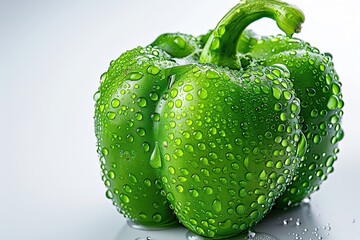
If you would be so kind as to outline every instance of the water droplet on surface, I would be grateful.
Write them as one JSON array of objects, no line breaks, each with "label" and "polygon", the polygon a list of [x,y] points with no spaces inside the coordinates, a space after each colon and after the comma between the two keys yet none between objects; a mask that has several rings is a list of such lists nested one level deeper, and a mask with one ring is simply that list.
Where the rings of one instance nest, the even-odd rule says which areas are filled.
[{"label": "water droplet on surface", "polygon": [[125,194],[121,194],[120,196],[120,200],[124,203],[129,203],[130,201],[129,197]]},{"label": "water droplet on surface", "polygon": [[160,120],[160,115],[157,113],[155,113],[151,115],[151,119],[155,122],[159,122]]},{"label": "water droplet on surface", "polygon": [[175,168],[171,166],[169,167],[168,168],[168,172],[172,175],[176,174],[175,173]]},{"label": "water droplet on surface", "polygon": [[276,99],[280,99],[282,93],[280,89],[276,87],[272,87],[273,95]]},{"label": "water droplet on surface", "polygon": [[157,143],[156,141],[155,146],[150,158],[150,163],[151,167],[157,169],[157,168],[161,168],[162,164],[161,159],[161,154],[158,142]]},{"label": "water droplet on surface", "polygon": [[108,172],[108,176],[110,179],[114,179],[115,177],[115,172],[111,170]]},{"label": "water droplet on surface", "polygon": [[141,119],[142,121],[143,117],[142,113],[138,112],[135,114],[135,119],[140,121]]},{"label": "water droplet on surface", "polygon": [[256,233],[249,230],[248,234],[248,238],[251,239],[253,239],[256,235]]},{"label": "water droplet on surface", "polygon": [[214,70],[210,69],[209,68],[206,72],[206,78],[211,79],[215,79],[220,78],[220,77],[219,73]]},{"label": "water droplet on surface", "polygon": [[182,106],[182,100],[178,99],[175,101],[175,105],[178,109],[179,108]]},{"label": "water droplet on surface", "polygon": [[93,100],[95,101],[99,100],[101,96],[101,93],[102,92],[98,91],[94,93],[96,94],[93,95]]},{"label": "water droplet on surface", "polygon": [[338,104],[338,98],[336,96],[332,95],[332,97],[331,95],[328,101],[327,106],[329,110],[332,110],[336,108]]},{"label": "water droplet on surface", "polygon": [[149,96],[152,101],[157,101],[159,99],[159,95],[155,92],[152,92],[152,94],[151,92]]},{"label": "water droplet on surface", "polygon": [[136,131],[139,136],[145,136],[146,132],[147,131],[143,128],[137,128]]},{"label": "water droplet on surface", "polygon": [[[105,81],[106,81],[107,77],[107,72],[104,72],[100,77],[100,81],[101,83]],[[110,62],[110,63],[111,64],[113,61]]]},{"label": "water droplet on surface", "polygon": [[132,192],[132,188],[128,185],[127,184],[123,186],[123,190],[128,193],[131,193]]},{"label": "water droplet on surface", "polygon": [[221,36],[226,32],[226,26],[225,25],[221,25],[218,29],[218,33],[220,37]]},{"label": "water droplet on surface", "polygon": [[131,174],[128,175],[128,176],[130,180],[130,182],[135,183],[139,182],[138,181],[135,175]]},{"label": "water droplet on surface", "polygon": [[332,91],[332,93],[336,95],[340,93],[340,87],[338,83],[333,83],[331,87]]},{"label": "water droplet on surface", "polygon": [[107,148],[105,146],[104,149],[103,147],[101,151],[103,156],[107,156],[108,154],[109,153]]},{"label": "water droplet on surface", "polygon": [[178,94],[178,90],[176,89],[172,89],[170,92],[170,97],[174,98],[177,97]]},{"label": "water droplet on surface", "polygon": [[107,190],[105,194],[108,199],[113,199],[113,195],[111,191],[109,190]]},{"label": "water droplet on surface", "polygon": [[207,186],[205,187],[203,188],[205,189],[203,189],[206,194],[211,195],[213,193],[213,189],[211,187]]},{"label": "water droplet on surface", "polygon": [[236,208],[236,213],[240,215],[244,214],[245,212],[245,206],[243,204],[239,204]]},{"label": "water droplet on surface", "polygon": [[307,204],[309,204],[311,201],[310,197],[305,197],[302,201],[302,203]]},{"label": "water droplet on surface", "polygon": [[221,201],[217,200],[214,200],[212,204],[213,208],[216,212],[221,212],[222,206]]},{"label": "water droplet on surface", "polygon": [[259,214],[259,211],[257,210],[255,210],[250,213],[250,217],[251,219],[255,219],[258,218]]},{"label": "water droplet on surface", "polygon": [[114,109],[115,108],[119,107],[120,103],[120,101],[116,98],[115,98],[111,101],[111,105]]},{"label": "water droplet on surface", "polygon": [[322,139],[320,135],[316,134],[315,134],[313,138],[313,142],[316,144],[320,143]]},{"label": "water droplet on surface", "polygon": [[189,152],[193,152],[194,151],[194,147],[190,144],[186,144],[184,147],[185,151]]},{"label": "water droplet on surface", "polygon": [[128,75],[130,80],[134,80],[135,81],[141,79],[143,76],[144,75],[140,72],[136,72],[132,73],[129,73]]},{"label": "water droplet on surface", "polygon": [[154,214],[152,218],[155,223],[159,223],[160,222],[162,218],[161,214],[157,213],[155,214]]},{"label": "water droplet on surface", "polygon": [[214,38],[212,39],[214,40],[212,40],[210,48],[213,50],[215,50],[219,48],[220,44],[220,39],[216,37]]},{"label": "water droplet on surface", "polygon": [[149,179],[145,179],[144,181],[144,185],[148,187],[152,186],[151,185],[151,181]]},{"label": "water droplet on surface", "polygon": [[318,110],[317,109],[313,109],[310,114],[312,118],[313,117],[314,118],[318,116]]},{"label": "water droplet on surface", "polygon": [[299,143],[298,141],[297,150],[297,154],[300,158],[301,157],[304,155],[307,148],[307,143],[305,135],[302,133],[301,132]]},{"label": "water droplet on surface", "polygon": [[152,65],[147,68],[147,72],[153,75],[156,75],[160,72],[160,68],[154,65]]},{"label": "water droplet on surface", "polygon": [[284,91],[283,93],[284,97],[286,100],[290,100],[292,96],[292,94],[288,91]]},{"label": "water droplet on surface", "polygon": [[116,115],[116,113],[115,112],[111,112],[111,111],[107,113],[108,120],[109,119],[111,120],[115,119]]},{"label": "water droplet on surface", "polygon": [[200,99],[206,99],[208,97],[208,93],[206,89],[202,88],[200,89],[199,89],[197,93]]},{"label": "water droplet on surface", "polygon": [[197,140],[201,140],[203,136],[202,132],[200,131],[195,131],[193,134],[194,138]]},{"label": "water droplet on surface", "polygon": [[240,146],[241,145],[242,145],[243,140],[242,142],[241,138],[236,138],[235,140],[235,144]]},{"label": "water droplet on surface", "polygon": [[190,84],[186,84],[183,88],[184,91],[186,92],[190,92],[193,88],[194,87]]},{"label": "water droplet on surface", "polygon": [[189,93],[188,93],[185,98],[187,101],[191,101],[193,99],[193,95]]},{"label": "water droplet on surface", "polygon": [[308,96],[312,97],[316,95],[316,90],[313,88],[307,88],[306,91]]},{"label": "water droplet on surface", "polygon": [[138,106],[142,107],[146,107],[147,103],[147,100],[143,97],[141,97],[137,100]]},{"label": "water droplet on surface", "polygon": [[174,42],[180,49],[184,49],[186,45],[186,44],[185,40],[181,37],[177,36],[176,38],[175,36]]}]

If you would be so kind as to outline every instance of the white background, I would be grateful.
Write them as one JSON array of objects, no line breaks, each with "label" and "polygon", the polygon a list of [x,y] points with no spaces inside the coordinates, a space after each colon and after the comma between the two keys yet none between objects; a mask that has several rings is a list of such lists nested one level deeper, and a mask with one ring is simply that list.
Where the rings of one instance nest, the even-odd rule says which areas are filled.
[{"label": "white background", "polygon": [[[107,70],[109,62],[128,49],[149,44],[160,34],[166,32],[181,32],[198,35],[214,27],[220,19],[238,1],[234,0],[192,0],[172,1],[168,0],[96,1],[24,1],[0,0],[0,138],[0,239],[87,239],[136,239],[122,235],[124,221],[105,197],[105,188],[101,182],[93,126],[93,93],[97,90],[100,75]],[[335,66],[343,84],[345,104],[343,124],[346,136],[341,143],[341,152],[334,171],[319,193],[314,194],[316,203],[312,205],[327,206],[321,210],[335,214],[330,215],[334,229],[332,239],[341,240],[334,236],[355,236],[348,239],[360,239],[360,233],[351,230],[351,224],[360,223],[358,200],[360,196],[358,182],[360,135],[359,119],[360,85],[360,51],[359,42],[360,36],[358,4],[356,0],[301,0],[291,0],[304,11],[306,18],[302,32],[295,36],[310,42],[321,50],[331,52],[334,57]],[[272,20],[264,19],[250,26],[259,34],[276,34],[280,32]],[[350,230],[341,232],[347,223]],[[351,218],[357,219],[356,223],[351,223]]]}]

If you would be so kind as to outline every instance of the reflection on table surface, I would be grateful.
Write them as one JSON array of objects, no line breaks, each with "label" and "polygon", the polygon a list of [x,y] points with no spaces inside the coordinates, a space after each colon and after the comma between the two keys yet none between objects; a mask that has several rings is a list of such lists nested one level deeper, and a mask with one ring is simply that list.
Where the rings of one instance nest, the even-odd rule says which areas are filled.
[{"label": "reflection on table surface", "polygon": [[[287,211],[274,208],[254,229],[254,233],[250,231],[249,236],[234,238],[237,240],[249,239],[258,240],[340,240],[360,240],[360,209],[359,205],[360,191],[354,178],[357,174],[358,168],[349,165],[338,168],[338,172],[329,178],[322,186],[320,191],[312,195],[311,201],[302,203],[301,206],[285,210]],[[197,240],[202,240],[202,238],[195,235],[183,227],[179,226],[167,229],[137,229],[132,227],[128,224],[122,224],[114,240]]]},{"label": "reflection on table surface", "polygon": [[[301,206],[287,210],[273,209],[273,211],[246,236],[233,238],[230,240],[243,240],[247,239],[260,240],[275,240],[306,239],[310,240],[327,239],[342,239],[334,237],[332,223],[321,217],[322,215],[317,206],[313,206],[309,203],[303,203]],[[169,238],[179,240],[200,240],[204,239],[189,232],[185,227],[178,226],[166,229],[152,228],[142,228],[138,226],[134,226],[130,221],[126,223],[121,228],[114,240],[128,239],[139,240],[164,240]],[[356,220],[353,218],[349,224],[355,224]]]}]

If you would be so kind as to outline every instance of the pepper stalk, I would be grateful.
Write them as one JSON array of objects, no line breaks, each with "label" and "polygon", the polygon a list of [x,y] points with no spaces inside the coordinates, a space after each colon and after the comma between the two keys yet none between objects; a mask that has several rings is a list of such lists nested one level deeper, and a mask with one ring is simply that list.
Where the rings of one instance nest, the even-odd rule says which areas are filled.
[{"label": "pepper stalk", "polygon": [[248,25],[264,17],[267,17],[275,20],[278,26],[286,35],[290,37],[295,33],[301,32],[301,25],[305,19],[303,12],[295,6],[289,4],[278,0],[242,0],[223,17],[209,37],[207,41],[200,57],[200,63],[210,63],[221,66],[228,67],[232,69],[239,69],[243,67],[237,51],[238,43],[241,35]]}]

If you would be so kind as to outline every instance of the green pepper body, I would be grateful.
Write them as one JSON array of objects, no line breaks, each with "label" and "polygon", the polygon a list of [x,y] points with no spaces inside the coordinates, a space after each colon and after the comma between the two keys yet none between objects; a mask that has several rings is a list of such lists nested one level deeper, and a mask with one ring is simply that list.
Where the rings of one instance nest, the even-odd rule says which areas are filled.
[{"label": "green pepper body", "polygon": [[[95,128],[103,180],[107,188],[106,196],[111,199],[119,211],[136,223],[148,226],[168,226],[178,221],[195,233],[209,238],[226,238],[240,234],[256,224],[270,211],[275,202],[282,206],[294,205],[310,194],[332,169],[332,163],[338,150],[336,144],[343,135],[339,125],[342,105],[340,87],[329,56],[317,52],[304,42],[287,37],[271,37],[260,40],[251,32],[243,30],[252,22],[262,17],[272,17],[281,29],[289,36],[298,31],[304,19],[303,14],[297,8],[276,0],[252,0],[242,2],[233,8],[219,23],[215,30],[198,38],[180,33],[160,35],[150,46],[136,48],[126,52],[110,64],[108,71],[102,75],[99,89],[95,96]],[[322,154],[319,163],[315,163],[314,172],[310,167],[314,154]],[[308,95],[309,88],[314,88],[315,96]],[[302,65],[305,72],[297,71]],[[318,111],[314,118],[313,109]],[[328,74],[332,82],[327,82]]]},{"label": "green pepper body", "polygon": [[239,233],[255,225],[271,208],[276,200],[285,189],[298,166],[297,151],[296,147],[301,135],[297,117],[300,110],[300,104],[282,71],[277,68],[257,66],[248,68],[244,71],[230,72],[221,67],[196,65],[192,70],[180,75],[164,95],[156,110],[160,115],[160,121],[155,124],[155,133],[159,147],[158,158],[161,163],[157,164],[166,195],[181,223],[197,234],[210,237],[228,237]]},{"label": "green pepper body", "polygon": [[161,187],[155,172],[150,166],[149,160],[156,139],[152,130],[154,122],[158,121],[158,115],[155,111],[156,104],[169,84],[163,70],[174,65],[174,62],[167,60],[170,56],[164,52],[150,47],[144,48],[140,47],[125,53],[111,63],[109,70],[103,75],[100,89],[95,95],[97,100],[96,105],[96,134],[99,144],[98,149],[104,182],[108,189],[106,194],[108,198],[112,199],[115,206],[126,216],[140,224],[147,225],[152,224],[167,225],[176,219],[168,209],[169,205],[165,198],[160,193]]},{"label": "green pepper body", "polygon": [[265,66],[270,66],[274,64],[282,64],[286,66],[290,72],[295,91],[301,102],[301,107],[300,120],[302,125],[302,129],[308,141],[308,147],[299,168],[298,174],[294,177],[292,185],[288,187],[287,191],[278,201],[278,205],[284,207],[297,205],[305,198],[318,189],[322,181],[326,180],[329,173],[333,172],[333,163],[337,158],[336,154],[339,152],[338,143],[343,137],[343,131],[340,124],[343,113],[341,110],[344,104],[342,99],[341,86],[338,76],[334,68],[331,55],[327,53],[321,53],[318,49],[299,39],[290,38],[285,36],[259,37],[249,31],[239,44],[248,48],[238,49],[243,53],[250,53],[254,58],[262,60]]}]

